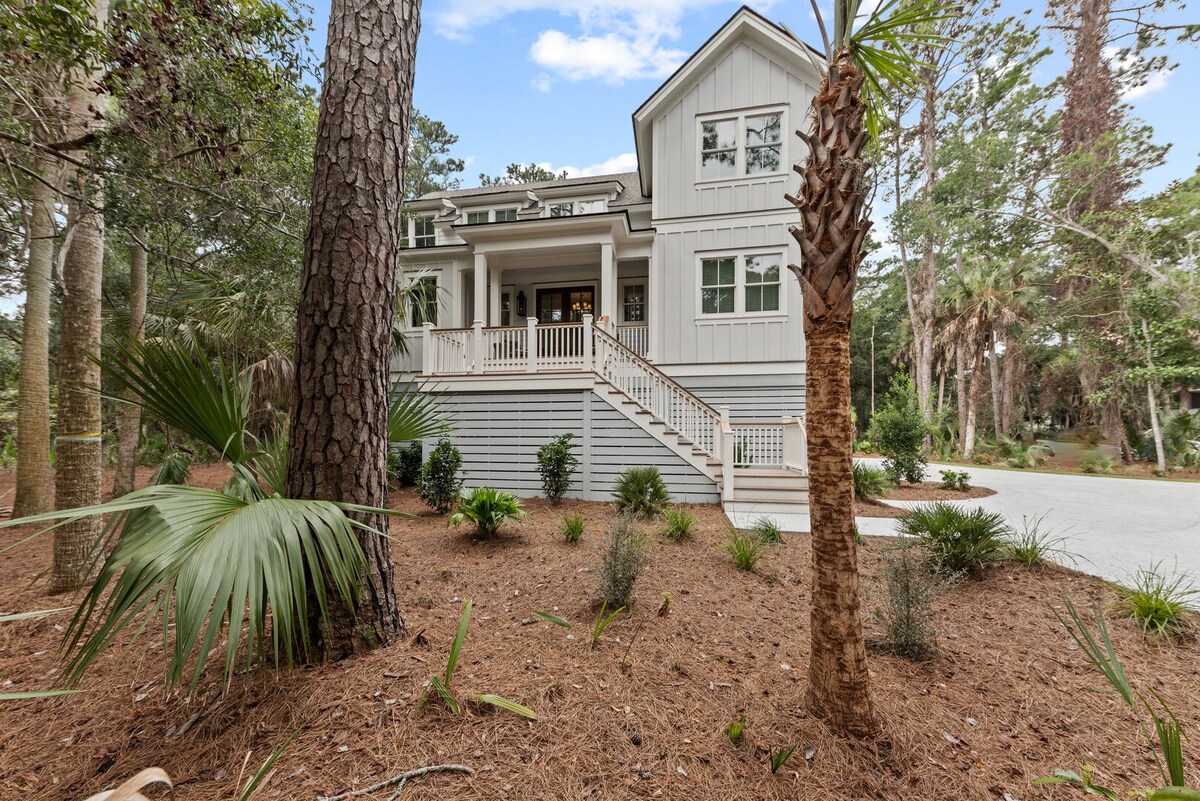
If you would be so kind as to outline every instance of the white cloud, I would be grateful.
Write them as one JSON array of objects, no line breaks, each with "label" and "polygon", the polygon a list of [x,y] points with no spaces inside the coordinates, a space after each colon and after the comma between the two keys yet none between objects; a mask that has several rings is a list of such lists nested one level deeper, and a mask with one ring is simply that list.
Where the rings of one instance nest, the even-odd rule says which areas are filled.
[{"label": "white cloud", "polygon": [[532,87],[536,90],[542,93],[549,93],[551,90],[552,84],[550,76],[545,74],[540,75],[531,82]]},{"label": "white cloud", "polygon": [[[531,59],[554,76],[571,81],[598,79],[613,83],[639,78],[663,78],[670,74],[689,54],[669,44],[681,36],[680,24],[686,15],[698,9],[721,4],[728,0],[447,0],[432,16],[435,30],[450,39],[468,40],[473,31],[520,12],[552,12],[577,21],[579,32],[565,32],[557,28],[543,29],[529,49]],[[536,78],[532,86],[539,91],[549,91],[551,74]],[[778,0],[761,0],[754,5],[762,11]]]},{"label": "white cloud", "polygon": [[566,170],[568,177],[586,177],[628,172],[633,172],[637,170],[637,159],[635,153],[631,152],[617,155],[602,162],[584,167],[564,166],[556,169],[546,165],[541,165],[557,173]]},{"label": "white cloud", "polygon": [[1123,100],[1130,101],[1138,99],[1165,88],[1171,71],[1170,67],[1150,72],[1141,83],[1134,83],[1128,79],[1127,72],[1137,64],[1137,56],[1129,54],[1122,57],[1121,50],[1116,47],[1110,46],[1105,48],[1104,53],[1105,57],[1111,61],[1113,67],[1117,72],[1118,81],[1120,85],[1120,95]]},{"label": "white cloud", "polygon": [[1151,73],[1145,82],[1139,85],[1124,88],[1121,93],[1121,97],[1126,100],[1134,100],[1165,88],[1169,74],[1169,70],[1160,70]]}]

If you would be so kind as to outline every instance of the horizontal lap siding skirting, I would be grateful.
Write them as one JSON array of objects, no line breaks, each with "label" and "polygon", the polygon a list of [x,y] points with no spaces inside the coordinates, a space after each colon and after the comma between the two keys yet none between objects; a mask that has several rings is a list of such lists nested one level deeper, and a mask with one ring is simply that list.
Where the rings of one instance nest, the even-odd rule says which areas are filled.
[{"label": "horizontal lap siding skirting", "polygon": [[538,448],[553,436],[569,432],[575,434],[576,453],[581,463],[573,478],[568,497],[609,501],[616,478],[627,467],[654,466],[659,468],[674,500],[681,502],[720,502],[716,483],[589,390],[585,391],[491,392],[457,392],[440,395],[440,410],[453,426],[450,438],[463,455],[466,487],[489,485],[526,497],[542,495],[536,456]]},{"label": "horizontal lap siding skirting", "polygon": [[780,375],[696,376],[681,376],[674,378],[677,382],[709,404],[715,407],[726,405],[730,407],[730,415],[733,422],[776,422],[783,416],[794,417],[803,415],[805,408],[804,375],[799,373]]}]

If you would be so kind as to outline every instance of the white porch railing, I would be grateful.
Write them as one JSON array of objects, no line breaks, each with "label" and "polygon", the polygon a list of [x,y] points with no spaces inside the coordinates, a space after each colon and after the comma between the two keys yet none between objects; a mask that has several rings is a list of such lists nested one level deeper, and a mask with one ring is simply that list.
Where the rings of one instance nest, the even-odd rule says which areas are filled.
[{"label": "white porch railing", "polygon": [[589,314],[579,323],[541,325],[531,317],[525,326],[486,328],[479,322],[467,329],[436,329],[428,322],[423,329],[422,373],[429,376],[492,373],[536,373],[544,371],[577,371],[595,373],[694,446],[722,463],[723,491],[731,498],[735,467],[790,468],[807,471],[807,442],[803,418],[785,418],[779,423],[730,423],[728,408],[715,409],[645,360],[636,348],[648,344],[648,327],[641,326],[617,327],[613,333],[594,323]]},{"label": "white porch railing", "polygon": [[616,329],[616,337],[623,345],[640,357],[646,358],[649,348],[649,325],[619,325]]}]

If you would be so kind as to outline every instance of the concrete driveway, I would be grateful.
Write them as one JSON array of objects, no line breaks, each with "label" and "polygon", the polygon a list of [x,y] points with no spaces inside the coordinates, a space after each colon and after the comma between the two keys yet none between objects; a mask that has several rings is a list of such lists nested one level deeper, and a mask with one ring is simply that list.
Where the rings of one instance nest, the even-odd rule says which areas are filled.
[{"label": "concrete driveway", "polygon": [[[938,480],[938,470],[949,468],[968,471],[971,483],[997,490],[992,497],[956,502],[965,506],[977,505],[989,511],[999,512],[1020,530],[1023,517],[1045,516],[1042,525],[1067,538],[1064,547],[1079,558],[1076,564],[1060,559],[1064,564],[1111,581],[1126,582],[1137,569],[1160,561],[1160,571],[1180,570],[1190,573],[1194,582],[1200,585],[1200,483],[1146,480],[1100,476],[1070,475],[930,464],[929,480]],[[863,535],[893,535],[894,520],[882,518],[857,518]],[[890,501],[894,506],[913,506],[914,502]],[[877,465],[880,459],[862,459]]]}]

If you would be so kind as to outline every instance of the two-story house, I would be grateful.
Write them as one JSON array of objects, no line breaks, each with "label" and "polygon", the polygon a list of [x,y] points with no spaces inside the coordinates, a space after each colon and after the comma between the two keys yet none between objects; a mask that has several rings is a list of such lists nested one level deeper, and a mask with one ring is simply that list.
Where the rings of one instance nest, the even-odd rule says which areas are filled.
[{"label": "two-story house", "polygon": [[807,484],[803,427],[805,371],[800,288],[786,267],[802,258],[787,228],[798,221],[794,208],[783,198],[804,145],[791,133],[804,123],[818,79],[813,52],[785,30],[744,6],[632,114],[639,170],[630,173],[431,193],[407,204],[410,236],[402,264],[406,280],[436,285],[436,292],[418,293],[406,311],[409,347],[396,368],[442,396],[472,486],[488,483],[529,495],[539,492],[535,450],[552,435],[568,431],[577,434],[582,463],[574,495],[605,499],[617,474],[628,465],[658,465],[679,500],[804,503]]}]

